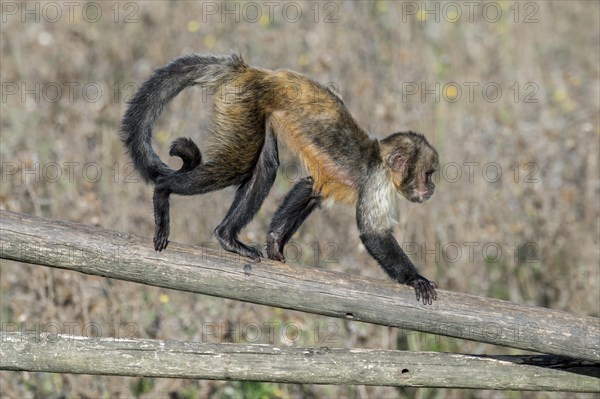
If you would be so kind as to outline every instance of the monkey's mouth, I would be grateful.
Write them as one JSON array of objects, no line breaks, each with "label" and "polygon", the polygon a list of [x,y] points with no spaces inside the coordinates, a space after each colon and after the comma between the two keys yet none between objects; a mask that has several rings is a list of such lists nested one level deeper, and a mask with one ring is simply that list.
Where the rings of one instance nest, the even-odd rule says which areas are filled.
[{"label": "monkey's mouth", "polygon": [[427,192],[423,193],[419,192],[413,192],[411,196],[408,198],[411,202],[422,203],[426,201],[432,197],[433,196],[433,192]]}]

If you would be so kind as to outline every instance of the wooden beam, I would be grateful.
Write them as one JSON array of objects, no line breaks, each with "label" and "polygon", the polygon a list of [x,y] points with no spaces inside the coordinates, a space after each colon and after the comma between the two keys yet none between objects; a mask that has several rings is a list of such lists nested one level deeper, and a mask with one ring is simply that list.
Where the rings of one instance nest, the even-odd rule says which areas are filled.
[{"label": "wooden beam", "polygon": [[473,356],[459,354],[362,349],[300,348],[263,345],[192,343],[138,339],[120,339],[41,334],[2,333],[0,345],[0,369],[4,370],[109,375],[256,381],[287,383],[300,383],[459,388],[600,392],[600,364],[550,356]]},{"label": "wooden beam", "polygon": [[543,308],[521,305],[510,302],[441,290],[433,306],[417,302],[412,288],[391,282],[338,273],[320,269],[296,266],[265,260],[259,263],[210,248],[195,247],[171,243],[166,251],[155,253],[151,239],[80,224],[50,220],[28,215],[0,211],[0,258],[43,265],[150,285],[204,294],[290,309],[472,340],[556,355],[573,357],[598,362],[600,358],[600,319]]}]

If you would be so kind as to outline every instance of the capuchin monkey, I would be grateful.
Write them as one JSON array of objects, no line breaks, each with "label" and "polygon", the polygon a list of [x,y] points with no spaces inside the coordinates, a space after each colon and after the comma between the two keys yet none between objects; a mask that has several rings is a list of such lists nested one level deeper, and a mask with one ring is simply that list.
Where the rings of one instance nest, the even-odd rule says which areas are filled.
[{"label": "capuchin monkey", "polygon": [[[298,73],[286,70],[273,71],[251,67],[238,56],[188,55],[177,59],[155,71],[132,98],[123,120],[122,139],[132,158],[136,169],[146,182],[154,183],[155,250],[162,251],[167,247],[169,232],[169,196],[202,194],[232,186],[237,186],[234,200],[225,217],[213,232],[224,249],[259,261],[263,254],[258,250],[239,241],[238,234],[255,216],[273,184],[279,164],[278,141],[285,143],[305,164],[309,177],[302,178],[292,188],[275,214],[269,227],[266,250],[268,258],[284,262],[284,247],[306,218],[327,199],[355,206],[357,223],[363,245],[394,281],[414,287],[417,299],[428,305],[437,298],[436,285],[419,274],[392,234],[394,210],[398,194],[413,202],[421,203],[432,197],[434,190],[433,173],[438,167],[438,153],[421,134],[411,132],[395,133],[382,140],[373,139],[357,124],[338,95],[326,87]],[[185,88],[197,85],[214,93],[209,145],[204,157],[192,139],[179,138],[172,143],[169,154],[183,159],[183,166],[178,170],[173,170],[160,160],[151,145],[153,126],[165,106]]]}]

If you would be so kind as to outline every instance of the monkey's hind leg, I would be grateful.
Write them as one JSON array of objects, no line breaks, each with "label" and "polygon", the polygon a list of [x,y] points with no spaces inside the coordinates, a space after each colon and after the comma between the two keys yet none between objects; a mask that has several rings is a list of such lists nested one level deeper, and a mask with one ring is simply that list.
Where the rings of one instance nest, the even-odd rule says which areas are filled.
[{"label": "monkey's hind leg", "polygon": [[[156,251],[161,251],[167,248],[170,229],[170,215],[169,211],[170,207],[169,198],[171,191],[163,181],[169,178],[164,176],[159,178],[153,194],[153,201],[155,224],[154,246]],[[202,159],[201,152],[193,141],[189,138],[180,137],[174,141],[171,145],[169,153],[170,156],[177,156],[181,158],[183,162],[182,168],[174,173],[179,174],[190,171],[202,164]]]},{"label": "monkey's hind leg", "polygon": [[154,191],[153,198],[154,215],[155,223],[154,247],[157,252],[166,249],[170,232],[170,215],[169,211],[170,209],[169,196],[170,194],[168,190],[160,188],[156,186]]},{"label": "monkey's hind leg", "polygon": [[275,214],[270,225],[267,237],[267,254],[270,259],[285,262],[283,251],[285,245],[306,219],[311,214],[313,210],[320,206],[322,199],[320,195],[313,191],[313,180],[310,176],[302,179],[292,188]]},{"label": "monkey's hind leg", "polygon": [[228,173],[212,162],[203,163],[200,151],[190,139],[178,138],[172,145],[170,155],[182,157],[183,163],[182,168],[172,174],[161,176],[156,180],[153,198],[155,225],[154,248],[158,251],[162,251],[167,247],[170,230],[169,201],[170,194],[187,195],[197,195],[221,189],[242,182],[247,176]]},{"label": "monkey's hind leg", "polygon": [[277,142],[275,137],[269,127],[258,160],[250,177],[239,186],[232,204],[225,218],[214,231],[219,242],[225,250],[249,257],[256,261],[260,261],[262,253],[258,250],[240,242],[237,237],[242,228],[249,223],[258,211],[269,192],[274,182],[279,164]]}]

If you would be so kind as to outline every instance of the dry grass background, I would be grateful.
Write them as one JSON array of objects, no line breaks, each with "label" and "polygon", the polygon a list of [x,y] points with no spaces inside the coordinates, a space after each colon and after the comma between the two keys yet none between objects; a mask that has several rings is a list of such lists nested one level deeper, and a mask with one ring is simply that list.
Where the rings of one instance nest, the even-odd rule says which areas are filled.
[{"label": "dry grass background", "polygon": [[[117,133],[132,85],[141,83],[152,70],[176,56],[192,52],[240,52],[251,65],[298,70],[324,83],[335,82],[358,122],[376,137],[407,129],[424,132],[440,152],[442,166],[435,197],[422,206],[402,201],[396,238],[411,249],[411,256],[420,269],[445,289],[599,316],[599,96],[599,2],[588,1],[516,2],[475,3],[471,20],[467,4],[430,2],[427,7],[439,7],[439,13],[425,14],[423,2],[282,2],[270,17],[267,3],[258,2],[264,17],[256,22],[253,8],[244,2],[227,3],[234,14],[224,15],[221,2],[151,1],[134,3],[95,2],[85,10],[93,20],[96,4],[103,12],[95,23],[81,18],[86,3],[76,2],[72,21],[68,8],[59,2],[60,19],[46,3],[2,3],[1,45],[1,208],[152,236],[151,188],[127,178],[130,170]],[[294,323],[303,331],[296,345],[459,351],[469,353],[519,353],[510,349],[375,326],[126,283],[11,262],[0,264],[1,323],[21,323],[29,329],[57,328],[82,334],[82,327],[95,325],[97,335],[149,337],[163,339],[250,342],[243,329],[255,323],[276,323],[272,340],[264,330],[259,342],[288,345],[282,326]],[[1,397],[59,398],[160,397],[185,398],[324,397],[389,398],[575,398],[595,395],[271,384],[85,376],[32,373],[1,372]],[[385,277],[359,244],[352,209],[337,207],[316,212],[293,239],[298,263],[367,276]],[[173,198],[171,239],[191,244],[214,242],[212,231],[228,209],[233,190],[192,198]],[[174,101],[158,123],[155,146],[166,161],[169,143],[178,136],[189,136],[202,143],[208,112],[199,89],[189,89]],[[262,242],[272,214],[292,184],[295,159],[283,150],[282,163],[289,166],[287,175],[281,173],[261,212],[242,234],[243,241]],[[202,334],[210,323],[229,327],[231,333],[208,338]],[[423,84],[433,90],[438,82],[437,98],[406,92]],[[485,181],[481,170],[488,165],[487,181],[494,178],[497,164],[503,175],[498,182]],[[484,98],[482,87],[496,84],[503,92],[496,102],[493,86]],[[61,165],[63,176],[55,180],[53,163]],[[462,90],[460,99],[453,88],[444,85],[455,81]],[[290,22],[298,8],[303,14],[299,22]],[[75,162],[73,178],[69,178],[68,162]],[[24,6],[35,11],[22,20]],[[40,172],[23,174],[38,163]],[[461,166],[462,178],[455,179],[456,165]],[[492,22],[498,6],[503,18]],[[132,12],[133,23],[122,21]],[[325,21],[335,10],[334,21]],[[314,336],[316,322],[321,334]]]}]

